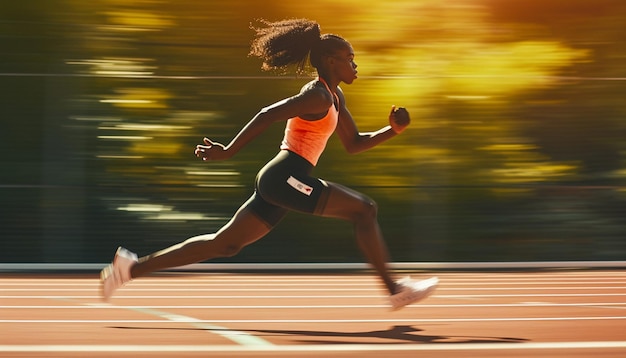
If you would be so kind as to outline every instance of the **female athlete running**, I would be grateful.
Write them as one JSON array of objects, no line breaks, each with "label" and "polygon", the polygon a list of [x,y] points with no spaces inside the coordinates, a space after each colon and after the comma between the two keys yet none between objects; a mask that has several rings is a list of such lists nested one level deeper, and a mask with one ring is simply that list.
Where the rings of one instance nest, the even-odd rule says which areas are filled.
[{"label": "female athlete running", "polygon": [[319,25],[313,21],[301,19],[273,22],[262,21],[264,27],[255,29],[256,37],[252,42],[250,54],[263,59],[263,69],[284,69],[294,64],[301,72],[308,58],[312,67],[316,69],[318,77],[303,86],[299,93],[261,109],[226,146],[204,137],[203,144],[196,146],[195,155],[203,160],[224,160],[233,156],[274,122],[286,121],[286,129],[279,153],[259,171],[251,198],[243,204],[228,223],[215,233],[200,235],[152,254],[139,258],[134,253],[119,247],[112,263],[101,271],[101,294],[107,301],[116,290],[131,280],[158,270],[190,264],[218,257],[228,257],[237,254],[241,249],[265,236],[290,210],[346,220],[354,224],[354,232],[360,248],[381,279],[389,293],[392,309],[398,309],[428,296],[437,285],[437,278],[419,281],[406,278],[397,282],[392,278],[387,265],[388,254],[377,219],[377,205],[372,199],[347,187],[313,177],[311,173],[324,149],[331,134],[336,131],[347,152],[356,153],[367,150],[401,133],[411,120],[406,109],[392,107],[388,125],[375,132],[360,133],[346,105],[340,83],[351,84],[357,77],[357,65],[354,61],[355,54],[351,44],[340,36],[321,33]]}]

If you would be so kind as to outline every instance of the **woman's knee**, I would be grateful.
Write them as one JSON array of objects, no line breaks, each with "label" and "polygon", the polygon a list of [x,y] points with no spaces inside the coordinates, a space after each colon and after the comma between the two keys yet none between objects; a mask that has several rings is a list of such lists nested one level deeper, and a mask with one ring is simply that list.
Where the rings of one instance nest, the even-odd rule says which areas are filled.
[{"label": "woman's knee", "polygon": [[376,219],[378,212],[378,206],[376,202],[372,199],[364,195],[360,199],[352,215],[352,219],[356,222],[361,221],[372,221]]},{"label": "woman's knee", "polygon": [[330,187],[330,193],[323,212],[323,216],[335,217],[351,221],[357,223],[362,222],[375,221],[378,213],[378,205],[373,199],[366,195],[337,184],[332,184]]},{"label": "woman's knee", "polygon": [[371,218],[376,218],[378,211],[378,204],[372,199],[368,197],[365,197],[364,200],[365,211],[365,215]]},{"label": "woman's knee", "polygon": [[244,245],[234,244],[230,244],[223,247],[219,249],[219,255],[222,257],[232,257],[236,255],[243,249]]},{"label": "woman's knee", "polygon": [[271,229],[268,225],[249,209],[245,207],[241,208],[229,222],[217,232],[214,241],[216,246],[214,248],[216,254],[222,257],[231,257],[237,255],[243,248],[265,236]]}]

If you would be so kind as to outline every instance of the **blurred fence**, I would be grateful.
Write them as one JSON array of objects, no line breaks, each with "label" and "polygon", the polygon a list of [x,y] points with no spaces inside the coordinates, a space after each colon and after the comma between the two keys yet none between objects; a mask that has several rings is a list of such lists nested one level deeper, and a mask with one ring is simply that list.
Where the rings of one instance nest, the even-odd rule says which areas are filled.
[{"label": "blurred fence", "polygon": [[[141,1],[132,4],[113,0],[92,1],[50,0],[0,4],[0,36],[4,49],[0,59],[2,126],[0,133],[0,262],[106,262],[119,244],[144,254],[219,228],[250,195],[255,173],[277,150],[284,126],[277,124],[229,162],[201,163],[191,153],[204,136],[226,143],[263,106],[296,93],[309,78],[259,73],[259,63],[246,56],[252,33],[247,26],[256,18],[313,17],[321,23],[323,31],[341,33],[353,43],[361,79],[344,88],[349,108],[363,132],[384,127],[390,105],[406,105],[412,116],[411,129],[386,144],[355,157],[345,153],[336,139],[332,139],[315,173],[325,179],[348,185],[374,198],[380,206],[379,218],[394,261],[415,262],[506,261],[621,261],[626,257],[626,106],[625,39],[623,35],[626,7],[623,1],[526,1],[382,1],[366,8],[326,1],[311,5],[271,1],[262,8],[254,1]],[[272,234],[226,262],[363,262],[347,223],[292,213]],[[340,20],[324,9],[331,4],[352,9]]]}]

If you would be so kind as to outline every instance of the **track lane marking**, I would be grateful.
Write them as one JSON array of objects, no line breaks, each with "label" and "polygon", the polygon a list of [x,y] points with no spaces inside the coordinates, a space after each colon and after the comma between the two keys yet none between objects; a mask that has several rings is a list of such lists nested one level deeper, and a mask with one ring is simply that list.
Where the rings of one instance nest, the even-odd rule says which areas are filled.
[{"label": "track lane marking", "polygon": [[[281,280],[269,279],[247,280],[231,280],[229,277],[228,282],[220,282],[216,280],[190,280],[180,279],[175,281],[167,280],[153,280],[133,281],[133,285],[138,286],[161,286],[165,287],[180,286],[184,287],[205,286],[239,286],[244,283],[252,283],[256,285],[277,286],[364,286],[371,286],[377,284],[378,281],[374,279],[353,280],[328,280],[331,282],[323,282],[323,280],[308,280],[304,279],[294,280]],[[456,286],[463,285],[505,285],[509,286],[518,285],[555,285],[555,278],[539,280],[525,279],[516,279],[470,280],[448,279],[440,276],[440,280],[448,285],[452,285]],[[53,279],[37,282],[12,282],[0,281],[0,286],[12,286],[17,287],[24,286],[28,287],[35,286],[78,286],[82,287],[89,286],[98,287],[99,283],[92,280],[85,282],[76,282],[79,280],[58,282]],[[585,285],[592,284],[597,285],[602,284],[606,285],[621,284],[626,284],[626,278],[623,280],[595,280],[591,279],[584,281],[571,279],[571,280],[561,278],[559,284],[578,284]]]},{"label": "track lane marking", "polygon": [[[210,322],[187,316],[156,310],[151,308],[131,307],[119,307],[121,308],[130,310],[163,318],[173,322],[186,323],[198,328],[202,329],[222,337],[243,346],[252,346],[256,347],[260,346],[269,347],[273,347],[273,344],[259,337],[243,332],[230,329],[226,327],[216,325]],[[94,308],[90,306],[86,308]]]},{"label": "track lane marking", "polygon": [[[302,288],[298,287],[284,288],[266,288],[262,287],[256,288],[238,288],[184,288],[185,292],[256,292],[260,291],[265,292],[289,292],[293,291],[302,292],[318,292],[322,290],[326,292],[364,291],[367,292],[372,291],[381,292],[380,287],[360,288]],[[587,286],[583,287],[578,286],[556,287],[498,287],[492,288],[476,287],[446,287],[444,282],[436,291],[543,291],[548,290],[552,291],[577,290],[591,291],[598,290],[626,290],[626,286],[603,286],[591,287]],[[82,287],[80,288],[3,288],[2,291],[7,292],[69,292],[92,291],[95,289]],[[125,286],[121,292],[149,292],[153,291],[166,292],[180,292],[183,288],[161,288],[157,287],[153,288],[148,288]]]},{"label": "track lane marking", "polygon": [[[128,299],[282,299],[286,298],[293,299],[344,298],[381,298],[381,295],[187,295],[183,296],[179,295],[118,295],[115,300]],[[502,298],[525,297],[617,297],[626,296],[626,293],[621,293],[571,294],[553,294],[548,293],[544,294],[484,294],[462,295],[433,295],[432,298],[448,298],[452,299],[469,298]],[[8,295],[0,295],[0,298],[9,299],[87,299],[101,300],[101,297],[96,295]]]},{"label": "track lane marking", "polygon": [[[273,344],[261,338],[248,333],[229,329],[226,327],[216,325],[211,322],[205,320],[201,320],[193,317],[176,314],[159,310],[153,308],[138,306],[119,306],[109,303],[100,302],[98,303],[87,303],[65,298],[59,300],[74,304],[69,307],[91,309],[103,308],[101,309],[121,309],[140,313],[161,318],[170,322],[185,323],[219,336],[243,346],[273,346]],[[55,306],[46,306],[50,308]]]},{"label": "track lane marking", "polygon": [[[222,319],[210,320],[192,319],[197,323],[205,323],[209,324],[220,323],[382,323],[405,322],[434,323],[457,322],[508,322],[531,321],[539,322],[542,321],[588,321],[593,320],[597,321],[610,320],[626,320],[626,316],[585,316],[581,317],[520,317],[476,318],[415,318],[393,319]],[[0,323],[24,323],[28,324],[32,323],[45,324],[78,323],[181,323],[167,319],[154,319],[150,320],[130,319],[105,320],[99,319],[90,320],[70,319],[66,320],[58,319],[0,319]]]},{"label": "track lane marking", "polygon": [[548,349],[552,350],[587,349],[611,349],[626,348],[626,341],[591,341],[587,342],[541,342],[519,343],[442,343],[420,344],[359,344],[339,345],[335,344],[321,345],[296,345],[262,346],[212,345],[0,345],[0,352],[10,353],[32,353],[115,352],[154,353],[159,352],[185,353],[196,352],[341,352],[388,351],[464,351],[469,350],[473,351],[482,350],[535,350]]},{"label": "track lane marking", "polygon": [[[348,305],[147,305],[135,306],[113,305],[105,305],[98,303],[88,303],[79,306],[61,305],[52,306],[42,305],[6,305],[0,306],[0,309],[109,309],[149,310],[164,309],[331,309],[340,308],[344,309],[379,308],[388,308],[390,305],[378,304]],[[513,307],[591,307],[606,308],[606,306],[616,306],[615,308],[626,308],[617,306],[626,306],[626,302],[573,303],[526,302],[528,303],[483,304],[417,304],[409,307],[418,308],[456,308]]]}]

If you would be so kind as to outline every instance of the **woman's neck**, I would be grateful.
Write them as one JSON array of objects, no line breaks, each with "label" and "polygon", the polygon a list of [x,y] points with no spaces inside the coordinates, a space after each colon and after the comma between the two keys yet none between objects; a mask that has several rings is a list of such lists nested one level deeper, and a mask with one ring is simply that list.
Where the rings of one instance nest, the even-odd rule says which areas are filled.
[{"label": "woman's neck", "polygon": [[329,88],[333,93],[336,92],[337,86],[338,88],[339,82],[337,81],[332,79],[331,77],[323,75],[324,74],[320,74],[319,73],[318,78],[324,81]]}]

